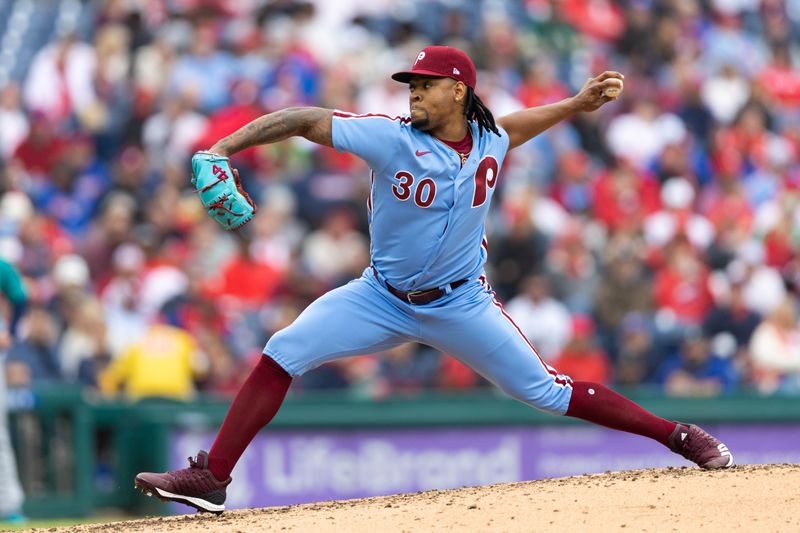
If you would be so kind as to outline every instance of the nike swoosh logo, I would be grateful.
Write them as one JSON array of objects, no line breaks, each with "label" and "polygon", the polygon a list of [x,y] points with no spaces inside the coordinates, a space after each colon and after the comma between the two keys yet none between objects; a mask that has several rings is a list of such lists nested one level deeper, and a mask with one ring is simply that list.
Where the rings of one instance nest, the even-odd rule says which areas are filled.
[{"label": "nike swoosh logo", "polygon": [[431,152],[429,151],[421,151],[417,150],[415,153],[416,156],[422,156],[427,154]]}]

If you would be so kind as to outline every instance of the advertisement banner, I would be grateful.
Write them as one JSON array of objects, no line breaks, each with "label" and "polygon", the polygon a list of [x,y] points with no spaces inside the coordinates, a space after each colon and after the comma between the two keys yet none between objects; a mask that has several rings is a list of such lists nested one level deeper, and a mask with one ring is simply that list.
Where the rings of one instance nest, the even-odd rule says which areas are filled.
[{"label": "advertisement banner", "polygon": [[[691,465],[650,439],[587,425],[581,426],[484,427],[430,429],[275,431],[262,431],[253,441],[234,470],[226,504],[227,509],[271,506],[452,488],[642,468]],[[800,425],[709,425],[704,427],[728,444],[739,464],[800,462]],[[174,432],[171,449],[171,468],[185,468],[189,457],[201,449],[209,450],[214,436],[213,432],[181,430]],[[189,512],[185,506],[175,506],[176,512]]]}]

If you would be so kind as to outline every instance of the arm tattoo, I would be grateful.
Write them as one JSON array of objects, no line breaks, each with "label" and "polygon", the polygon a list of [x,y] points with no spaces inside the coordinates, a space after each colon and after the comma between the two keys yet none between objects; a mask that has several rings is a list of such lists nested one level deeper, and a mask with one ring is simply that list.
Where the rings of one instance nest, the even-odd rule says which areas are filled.
[{"label": "arm tattoo", "polygon": [[217,142],[210,150],[214,152],[230,155],[253,146],[277,142],[293,136],[302,136],[316,143],[332,147],[332,111],[327,109],[310,107],[296,107],[284,109],[267,115],[262,116]]}]

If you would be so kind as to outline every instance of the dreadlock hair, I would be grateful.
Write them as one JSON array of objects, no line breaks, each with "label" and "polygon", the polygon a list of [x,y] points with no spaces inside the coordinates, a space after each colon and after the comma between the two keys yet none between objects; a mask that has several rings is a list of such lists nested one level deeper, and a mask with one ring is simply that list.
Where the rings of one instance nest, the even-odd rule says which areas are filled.
[{"label": "dreadlock hair", "polygon": [[498,130],[492,113],[481,100],[471,87],[467,87],[466,104],[465,102],[464,113],[468,121],[476,121],[478,125],[479,135],[482,136],[485,129],[494,133],[499,136],[500,135]]}]

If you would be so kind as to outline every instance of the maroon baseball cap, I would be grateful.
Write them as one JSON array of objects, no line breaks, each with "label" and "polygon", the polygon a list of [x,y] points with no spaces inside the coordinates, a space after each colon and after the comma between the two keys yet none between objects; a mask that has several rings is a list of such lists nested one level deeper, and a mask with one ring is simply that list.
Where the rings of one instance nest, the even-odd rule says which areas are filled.
[{"label": "maroon baseball cap", "polygon": [[476,69],[471,59],[461,50],[446,46],[430,46],[423,49],[417,56],[411,70],[399,72],[392,75],[392,79],[407,84],[413,75],[423,75],[441,77],[448,77],[462,82],[474,90],[476,83]]}]

